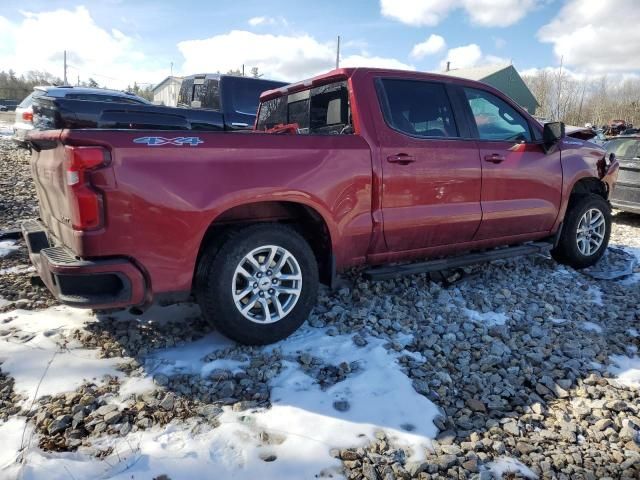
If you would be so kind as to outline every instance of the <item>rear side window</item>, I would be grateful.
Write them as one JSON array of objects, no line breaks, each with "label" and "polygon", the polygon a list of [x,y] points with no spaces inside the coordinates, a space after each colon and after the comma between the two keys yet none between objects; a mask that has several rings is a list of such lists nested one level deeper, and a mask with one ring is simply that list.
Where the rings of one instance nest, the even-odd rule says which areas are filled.
[{"label": "rear side window", "polygon": [[26,97],[18,106],[18,108],[26,108],[31,107],[31,106],[33,102],[34,93],[32,93]]},{"label": "rear side window", "polygon": [[378,86],[378,92],[385,120],[390,127],[408,135],[427,138],[440,137],[459,137],[459,132],[452,111],[451,105],[444,85],[440,83],[423,81],[388,79],[380,79]]},{"label": "rear side window", "polygon": [[257,130],[265,130],[273,128],[279,125],[297,124],[299,134],[339,134],[350,133],[350,114],[348,89],[345,81],[331,84],[318,87],[265,101],[260,106],[257,125]]},{"label": "rear side window", "polygon": [[[218,79],[194,78],[196,79],[186,79],[182,82],[178,100],[178,106],[186,107],[203,108],[217,110],[221,110],[220,92]],[[195,104],[191,102],[200,102]]]},{"label": "rear side window", "polygon": [[532,138],[530,128],[526,119],[505,101],[490,93],[482,90],[470,88],[464,88],[465,94],[474,117],[480,139],[484,140],[503,141],[523,141],[530,142]]},{"label": "rear side window", "polygon": [[640,155],[640,140],[632,138],[627,138],[623,139],[621,138],[619,139],[614,139],[608,142],[606,145],[607,154],[614,153],[616,157],[623,158],[632,158],[636,157]]}]

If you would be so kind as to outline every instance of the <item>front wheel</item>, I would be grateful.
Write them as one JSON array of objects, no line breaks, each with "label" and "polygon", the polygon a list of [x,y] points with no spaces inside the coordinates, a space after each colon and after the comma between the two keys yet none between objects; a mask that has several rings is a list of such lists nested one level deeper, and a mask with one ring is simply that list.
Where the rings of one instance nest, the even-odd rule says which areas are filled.
[{"label": "front wheel", "polygon": [[569,206],[566,214],[558,246],[552,250],[552,256],[559,262],[577,269],[585,268],[594,265],[603,255],[608,245],[611,229],[611,210],[607,202],[600,195],[590,194],[575,198]]},{"label": "front wheel", "polygon": [[304,323],[315,303],[318,289],[318,266],[313,252],[303,237],[291,227],[277,224],[257,224],[227,234],[218,248],[213,245],[205,252],[200,261],[196,290],[196,296],[204,317],[218,328],[221,333],[242,344],[253,345],[269,344],[286,338]]}]

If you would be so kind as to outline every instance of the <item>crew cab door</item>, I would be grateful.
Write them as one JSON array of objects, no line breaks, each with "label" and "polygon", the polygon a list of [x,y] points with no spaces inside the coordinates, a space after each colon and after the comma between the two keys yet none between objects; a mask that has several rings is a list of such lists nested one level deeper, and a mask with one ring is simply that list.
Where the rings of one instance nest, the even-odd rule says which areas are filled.
[{"label": "crew cab door", "polygon": [[384,223],[384,235],[389,251],[403,251],[470,241],[479,226],[481,218],[480,200],[481,186],[481,171],[476,141],[462,139],[461,126],[456,120],[445,84],[440,82],[389,78],[380,78],[375,82],[384,120],[378,130],[383,178],[382,208]]},{"label": "crew cab door", "polygon": [[478,240],[550,231],[554,224],[560,208],[562,184],[562,171],[559,150],[547,155],[544,151],[541,142],[537,141],[537,133],[527,119],[505,100],[484,89],[462,87],[458,89],[463,99],[478,141],[482,171],[482,192],[481,196],[482,222],[473,240]]}]

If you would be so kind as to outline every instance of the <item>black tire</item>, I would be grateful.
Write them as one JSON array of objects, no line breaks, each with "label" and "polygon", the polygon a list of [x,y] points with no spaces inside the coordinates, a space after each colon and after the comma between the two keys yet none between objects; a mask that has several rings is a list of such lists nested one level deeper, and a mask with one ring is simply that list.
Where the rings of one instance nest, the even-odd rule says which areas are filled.
[{"label": "black tire", "polygon": [[[273,343],[288,337],[304,323],[316,302],[318,286],[318,265],[313,252],[304,238],[293,228],[279,224],[257,224],[240,229],[226,232],[221,240],[207,247],[199,262],[196,283],[196,298],[205,319],[211,323],[224,335],[242,344],[249,345],[263,345]],[[302,277],[302,290],[292,310],[280,320],[269,324],[260,324],[246,318],[237,308],[232,295],[232,287],[235,269],[249,252],[264,245],[272,245],[284,248],[293,256],[299,265]]]},{"label": "black tire", "polygon": [[[576,269],[581,269],[594,265],[603,255],[608,245],[611,231],[611,209],[609,205],[601,196],[594,194],[576,196],[571,202],[567,210],[564,221],[560,238],[557,246],[551,252],[554,259],[560,263],[570,266]],[[592,254],[588,255],[583,254],[578,247],[577,237],[579,223],[585,213],[591,209],[595,209],[599,211],[604,215],[605,225],[604,239],[602,243]]]}]

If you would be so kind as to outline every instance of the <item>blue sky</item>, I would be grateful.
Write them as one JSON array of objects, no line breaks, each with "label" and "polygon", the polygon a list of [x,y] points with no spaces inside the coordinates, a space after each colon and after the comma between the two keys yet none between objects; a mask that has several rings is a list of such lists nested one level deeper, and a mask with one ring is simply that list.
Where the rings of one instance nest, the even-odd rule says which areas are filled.
[{"label": "blue sky", "polygon": [[[342,64],[399,67],[430,71],[441,70],[448,59],[454,68],[512,61],[520,71],[558,66],[561,55],[567,68],[579,74],[621,73],[636,76],[640,70],[637,32],[640,16],[637,0],[541,0],[370,0],[299,2],[290,0],[258,1],[208,1],[110,0],[81,2],[62,0],[23,0],[18,4],[8,0],[0,11],[0,68],[53,70],[59,76],[60,51],[66,49],[70,52],[71,75],[96,78],[100,83],[110,84],[126,82],[155,83],[167,75],[174,62],[174,73],[184,74],[233,68],[257,66],[269,77],[296,80],[331,68],[336,35],[342,35]],[[602,50],[602,40],[621,33],[630,47],[622,47],[625,61],[602,54],[592,59],[594,49]],[[433,37],[422,49],[415,47]]]}]

